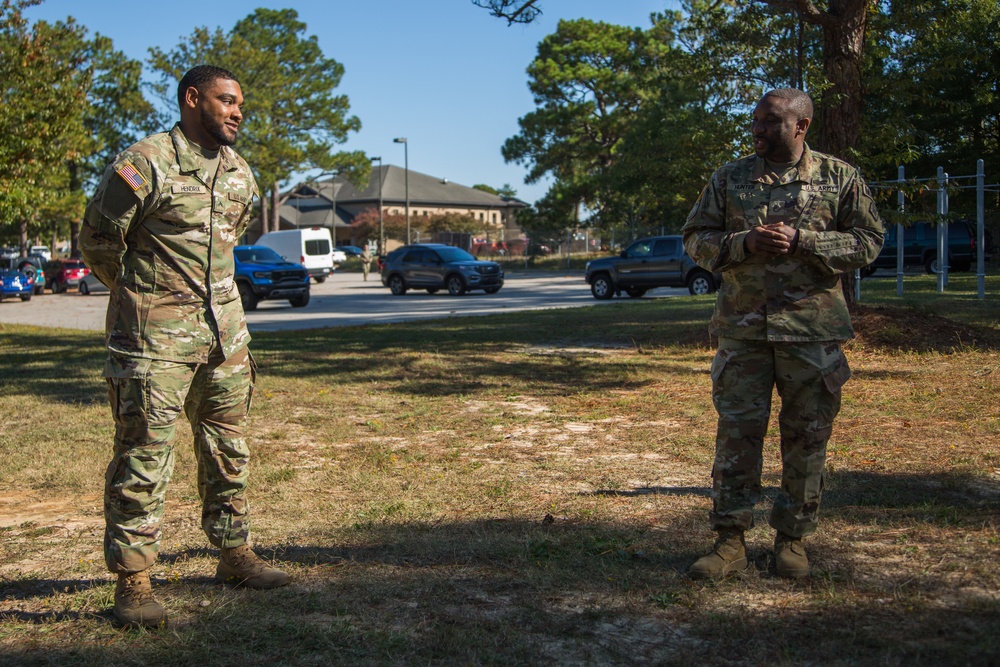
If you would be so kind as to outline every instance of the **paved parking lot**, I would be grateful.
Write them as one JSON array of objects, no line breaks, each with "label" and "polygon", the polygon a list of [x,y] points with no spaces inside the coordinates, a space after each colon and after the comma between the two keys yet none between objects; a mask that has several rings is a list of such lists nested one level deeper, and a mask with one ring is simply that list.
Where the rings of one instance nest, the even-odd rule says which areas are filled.
[{"label": "paved parking lot", "polygon": [[[495,295],[473,292],[461,297],[452,297],[443,292],[431,296],[424,291],[411,291],[402,297],[393,296],[374,272],[365,283],[360,273],[338,273],[322,284],[312,284],[310,304],[304,308],[292,308],[287,301],[262,301],[257,310],[246,314],[250,332],[330,327],[531,310],[588,306],[613,303],[618,300],[598,301],[593,298],[581,272],[529,272],[508,274],[505,286]],[[47,292],[28,301],[6,300],[0,303],[0,322],[99,331],[103,331],[108,299],[107,293],[84,296],[75,291],[55,295]],[[687,289],[659,288],[643,298],[687,295]]]}]

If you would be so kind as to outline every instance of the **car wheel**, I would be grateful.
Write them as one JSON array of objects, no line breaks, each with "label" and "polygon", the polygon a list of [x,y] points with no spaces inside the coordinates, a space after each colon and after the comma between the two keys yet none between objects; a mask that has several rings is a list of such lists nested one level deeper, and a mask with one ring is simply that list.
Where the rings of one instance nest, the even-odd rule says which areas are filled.
[{"label": "car wheel", "polygon": [[389,276],[388,285],[392,294],[397,296],[401,296],[405,294],[407,290],[407,288],[401,275],[396,274]]},{"label": "car wheel", "polygon": [[490,287],[488,288],[484,288],[484,292],[487,294],[496,294],[500,289],[500,287]]},{"label": "car wheel", "polygon": [[430,294],[435,294],[440,291],[440,288],[434,287],[430,288],[426,288],[427,293]]},{"label": "car wheel", "polygon": [[605,300],[612,298],[614,291],[614,287],[608,274],[600,273],[593,278],[591,284],[591,291],[595,299]]},{"label": "car wheel", "polygon": [[629,297],[634,298],[639,298],[645,295],[646,292],[648,291],[647,288],[632,287],[625,290]]},{"label": "car wheel", "polygon": [[937,259],[935,255],[929,255],[925,260],[924,265],[926,274],[938,274],[938,264]]},{"label": "car wheel", "polygon": [[89,293],[89,289],[86,282],[81,282],[79,285],[79,292],[83,295],[88,295]]},{"label": "car wheel", "polygon": [[324,282],[327,278],[328,277],[324,275],[322,276],[313,276],[313,278],[317,284],[320,284]]},{"label": "car wheel", "polygon": [[244,311],[252,311],[256,309],[259,301],[252,289],[248,284],[242,282],[237,285]]},{"label": "car wheel", "polygon": [[30,301],[32,297],[32,293],[30,291],[29,293],[20,295],[20,299],[23,301]]},{"label": "car wheel", "polygon": [[712,275],[704,271],[695,271],[688,278],[687,284],[690,294],[695,295],[702,295],[709,294],[715,291],[715,284]]},{"label": "car wheel", "polygon": [[456,274],[451,274],[446,280],[446,286],[448,291],[451,296],[461,296],[465,294],[466,290],[464,279],[460,276]]},{"label": "car wheel", "polygon": [[37,281],[34,287],[33,292],[35,295],[39,295],[43,294],[45,286],[44,283],[37,283]]},{"label": "car wheel", "polygon": [[290,306],[297,308],[301,308],[307,306],[310,300],[310,294],[311,293],[307,292],[302,295],[289,299]]},{"label": "car wheel", "polygon": [[54,282],[52,288],[52,293],[57,294],[62,293],[65,289],[65,285],[58,282]]}]

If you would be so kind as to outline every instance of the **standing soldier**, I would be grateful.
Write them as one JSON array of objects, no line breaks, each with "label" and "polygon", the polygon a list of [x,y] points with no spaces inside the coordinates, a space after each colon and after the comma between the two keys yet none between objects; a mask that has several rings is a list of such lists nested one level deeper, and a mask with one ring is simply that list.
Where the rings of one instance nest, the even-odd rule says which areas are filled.
[{"label": "standing soldier", "polygon": [[264,563],[249,547],[249,507],[246,498],[248,450],[243,433],[256,371],[248,346],[250,339],[234,278],[233,248],[247,227],[257,187],[247,163],[232,149],[242,118],[243,93],[233,73],[214,66],[197,66],[185,74],[177,87],[181,121],[169,132],[151,135],[127,149],[110,165],[87,207],[80,242],[84,258],[96,277],[111,289],[106,332],[107,360],[103,369],[116,428],[113,457],[106,472],[104,552],[108,568],[118,575],[113,612],[121,624],[155,626],[166,623],[166,611],[153,597],[148,571],[157,558],[165,493],[172,471],[175,426],[182,410],[192,425],[202,503],[202,526],[212,544],[222,549],[216,577],[254,588],[271,588],[287,584],[287,574]]},{"label": "standing soldier", "polygon": [[720,578],[748,567],[743,533],[753,526],[753,507],[761,495],[762,449],[770,415],[772,390],[776,384],[781,401],[780,425],[782,469],[781,489],[770,514],[770,525],[777,531],[774,547],[776,575],[797,578],[809,575],[809,563],[801,539],[815,532],[823,484],[827,443],[841,403],[841,388],[851,375],[839,342],[854,335],[839,276],[873,262],[882,246],[884,230],[874,203],[857,170],[839,159],[811,151],[804,139],[814,113],[811,98],[800,90],[780,89],[767,92],[754,109],[752,128],[755,154],[723,166],[713,176],[693,208],[682,230],[686,249],[699,265],[724,276],[709,331],[718,336],[718,349],[712,365],[713,400],[719,416],[713,472],[713,506],[709,522],[719,536],[712,551],[691,565],[691,578]]},{"label": "standing soldier", "polygon": [[364,281],[368,280],[370,269],[370,265],[372,257],[367,241],[366,240],[360,255],[360,259],[362,266]]}]

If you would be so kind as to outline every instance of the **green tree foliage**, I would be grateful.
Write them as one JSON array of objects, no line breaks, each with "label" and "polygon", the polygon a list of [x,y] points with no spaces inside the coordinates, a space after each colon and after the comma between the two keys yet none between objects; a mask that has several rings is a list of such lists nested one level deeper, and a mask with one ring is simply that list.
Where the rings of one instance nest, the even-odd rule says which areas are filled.
[{"label": "green tree foliage", "polygon": [[[88,39],[86,29],[71,19],[53,24],[41,21],[29,26],[21,11],[36,2],[6,2],[1,4],[0,77],[4,82],[4,104],[0,112],[0,171],[4,185],[0,198],[0,220],[16,223],[22,249],[30,238],[50,231],[52,244],[69,232],[74,244],[85,200],[84,187],[98,176],[110,159],[151,127],[153,109],[139,91],[140,64],[114,49],[110,40],[99,35]],[[9,228],[4,235],[14,236]]]},{"label": "green tree foliage", "polygon": [[82,28],[71,22],[53,25],[41,22],[29,26],[22,9],[38,3],[31,0],[4,0],[0,5],[0,85],[3,91],[3,102],[0,106],[0,220],[5,237],[18,237],[23,253],[29,236],[39,233],[43,214],[59,210],[74,203],[65,201],[67,176],[64,166],[66,159],[77,159],[87,147],[82,140],[82,119],[77,109],[84,104],[85,90],[80,87],[80,72],[85,63],[83,53],[65,48],[67,42],[77,40],[82,36]]},{"label": "green tree foliage", "polygon": [[169,109],[176,109],[176,86],[183,73],[196,64],[211,63],[233,71],[241,82],[245,98],[245,120],[240,130],[237,148],[254,170],[262,195],[265,222],[270,216],[270,228],[277,229],[280,184],[297,172],[311,169],[336,170],[358,184],[367,181],[371,163],[362,152],[333,152],[333,147],[346,141],[349,132],[360,130],[360,121],[349,113],[349,98],[335,93],[344,72],[343,66],[334,59],[325,57],[315,35],[305,36],[307,27],[292,9],[274,10],[260,8],[241,20],[228,32],[200,28],[170,52],[151,48],[151,66],[163,76],[155,88]]},{"label": "green tree foliage", "polygon": [[[363,210],[356,215],[351,222],[351,236],[355,239],[379,239],[379,213],[377,207],[371,207]],[[407,228],[405,215],[398,213],[389,213],[383,212],[382,223],[386,239],[396,239],[401,240],[405,238]],[[411,230],[422,230],[422,217],[415,217],[411,219]]]},{"label": "green tree foliage", "polygon": [[869,87],[865,136],[860,145],[863,158],[883,178],[894,178],[897,164],[905,164],[910,175],[932,176],[941,165],[953,174],[973,174],[977,159],[984,159],[986,174],[1000,175],[1000,6],[994,0],[894,0],[872,21],[880,30],[872,50],[876,55],[867,68]]},{"label": "green tree foliage", "polygon": [[509,199],[511,198],[515,198],[517,194],[516,189],[512,187],[509,183],[505,183],[499,188],[495,188],[486,184],[476,184],[471,187],[475,189]]}]

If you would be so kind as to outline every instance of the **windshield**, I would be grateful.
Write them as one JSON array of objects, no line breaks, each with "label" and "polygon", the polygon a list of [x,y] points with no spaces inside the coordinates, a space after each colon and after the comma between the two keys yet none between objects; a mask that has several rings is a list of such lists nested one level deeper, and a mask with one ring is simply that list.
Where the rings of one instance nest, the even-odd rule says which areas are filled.
[{"label": "windshield", "polygon": [[285,260],[272,249],[261,246],[255,246],[247,248],[237,248],[235,251],[235,256],[238,261],[248,263],[252,262],[275,263],[283,263]]},{"label": "windshield", "polygon": [[435,250],[440,256],[444,262],[475,261],[475,258],[467,252],[458,248],[449,247],[447,248],[437,248]]}]

